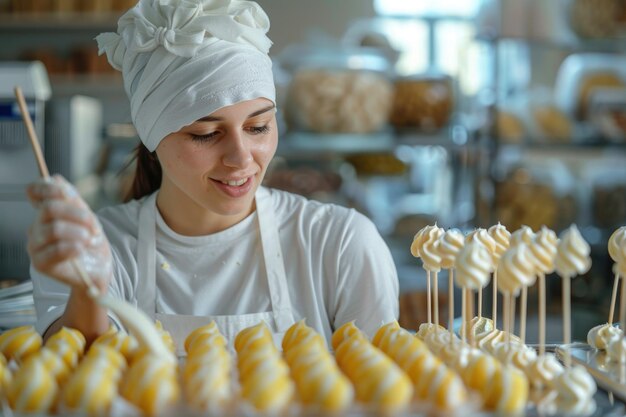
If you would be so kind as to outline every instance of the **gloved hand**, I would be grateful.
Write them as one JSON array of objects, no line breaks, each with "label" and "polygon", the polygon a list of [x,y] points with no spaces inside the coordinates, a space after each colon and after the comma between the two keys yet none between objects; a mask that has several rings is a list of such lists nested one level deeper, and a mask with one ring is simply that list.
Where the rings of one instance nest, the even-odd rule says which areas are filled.
[{"label": "gloved hand", "polygon": [[112,257],[109,243],[96,216],[82,199],[74,187],[62,177],[55,175],[49,179],[36,182],[27,187],[27,195],[32,203],[39,211],[29,231],[27,249],[34,268],[43,274],[73,287],[84,288],[86,287],[70,260],[76,259],[101,291],[105,291],[112,276]]}]

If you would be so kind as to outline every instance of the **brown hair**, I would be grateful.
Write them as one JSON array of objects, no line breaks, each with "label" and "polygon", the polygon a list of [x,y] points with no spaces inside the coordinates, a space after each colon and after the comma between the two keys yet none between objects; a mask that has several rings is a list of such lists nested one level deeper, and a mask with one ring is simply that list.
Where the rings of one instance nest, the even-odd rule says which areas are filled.
[{"label": "brown hair", "polygon": [[161,167],[155,152],[150,152],[142,142],[135,149],[133,158],[130,162],[136,161],[135,172],[131,187],[128,190],[123,201],[128,201],[134,199],[139,199],[154,192],[160,187],[162,176],[162,172]]}]

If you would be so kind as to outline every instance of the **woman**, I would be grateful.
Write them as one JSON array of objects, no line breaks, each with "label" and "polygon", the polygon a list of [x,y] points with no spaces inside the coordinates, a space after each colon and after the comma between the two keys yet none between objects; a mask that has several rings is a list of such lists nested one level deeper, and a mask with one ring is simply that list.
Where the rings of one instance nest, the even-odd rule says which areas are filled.
[{"label": "woman", "polygon": [[107,330],[113,318],[86,296],[86,291],[68,261],[77,257],[104,292],[130,301],[161,322],[179,344],[191,330],[214,319],[229,341],[242,329],[264,320],[278,336],[297,320],[303,319],[329,340],[334,329],[351,320],[370,335],[382,324],[398,317],[398,282],[391,255],[371,221],[353,210],[306,200],[298,196],[260,186],[277,146],[274,87],[269,56],[268,17],[255,2],[235,0],[142,0],[119,20],[118,33],[102,34],[96,39],[112,65],[123,73],[125,89],[130,99],[133,122],[141,139],[132,202],[102,210],[96,218],[69,183],[59,177],[30,186],[27,193],[40,212],[28,238],[39,330],[48,334],[62,326],[78,328],[91,340]]}]

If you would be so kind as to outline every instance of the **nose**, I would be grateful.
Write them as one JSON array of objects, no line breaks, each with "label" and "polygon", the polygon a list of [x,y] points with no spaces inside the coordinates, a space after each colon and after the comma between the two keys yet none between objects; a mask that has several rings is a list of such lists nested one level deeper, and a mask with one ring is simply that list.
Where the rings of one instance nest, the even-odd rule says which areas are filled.
[{"label": "nose", "polygon": [[242,168],[247,166],[253,159],[249,144],[241,132],[236,131],[231,133],[230,133],[224,142],[226,146],[222,159],[223,164],[229,167],[236,168]]}]

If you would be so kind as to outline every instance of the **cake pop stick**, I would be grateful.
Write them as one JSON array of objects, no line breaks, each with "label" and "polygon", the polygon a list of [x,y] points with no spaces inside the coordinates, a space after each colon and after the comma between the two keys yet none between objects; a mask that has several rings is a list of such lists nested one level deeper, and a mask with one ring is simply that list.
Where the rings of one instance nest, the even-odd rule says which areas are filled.
[{"label": "cake pop stick", "polygon": [[[612,325],[616,300],[617,290],[619,283],[620,277],[625,277],[624,273],[620,273],[620,265],[626,264],[626,254],[623,253],[623,248],[626,247],[626,226],[623,226],[614,231],[610,237],[608,243],[608,248],[609,254],[615,264],[613,269],[615,274],[608,323]],[[626,317],[626,303],[624,297],[624,285],[622,282],[622,294],[620,298],[620,311],[619,316],[621,322],[623,317]],[[624,324],[622,321],[622,330],[624,330]]]},{"label": "cake pop stick", "polygon": [[[571,342],[571,279],[577,275],[585,274],[591,268],[590,249],[588,244],[583,238],[575,225],[571,225],[561,236],[560,242],[557,247],[557,253],[555,261],[555,268],[557,272],[563,279],[563,343],[568,346]],[[569,349],[566,345],[565,366],[571,367],[571,357]]]},{"label": "cake pop stick", "polygon": [[499,223],[497,225],[491,226],[488,230],[489,235],[493,238],[496,244],[495,249],[493,253],[494,257],[494,262],[496,266],[493,272],[492,284],[493,288],[492,297],[492,319],[494,328],[497,328],[498,297],[498,288],[497,281],[498,277],[497,264],[501,256],[509,248],[511,234],[505,227]]},{"label": "cake pop stick", "polygon": [[439,330],[438,286],[438,273],[441,269],[441,263],[442,259],[439,253],[439,244],[441,236],[444,235],[444,231],[435,225],[425,233],[422,241],[422,245],[420,249],[420,253],[423,263],[423,268],[427,271],[427,275],[434,274],[434,309],[433,307],[435,329]]},{"label": "cake pop stick", "polygon": [[539,341],[539,352],[542,356],[545,352],[545,327],[546,315],[545,311],[546,305],[545,290],[545,275],[553,272],[557,249],[558,239],[555,233],[544,226],[534,237],[529,247],[534,259],[538,277],[538,287],[539,333],[538,337]]},{"label": "cake pop stick", "polygon": [[483,287],[488,284],[490,273],[492,269],[492,258],[484,245],[474,241],[470,241],[461,250],[458,255],[456,262],[457,275],[456,280],[457,284],[464,290],[463,304],[463,332],[462,336],[464,341],[466,341],[467,324],[468,320],[466,307],[468,290],[475,290]]},{"label": "cake pop stick", "polygon": [[522,288],[527,287],[533,284],[535,279],[535,270],[530,252],[527,245],[520,242],[517,246],[512,246],[501,256],[498,266],[500,273],[498,284],[500,290],[505,298],[505,306],[504,311],[507,315],[508,320],[505,319],[506,328],[505,329],[507,341],[510,345],[510,334],[513,317],[511,309],[511,297],[517,296]]},{"label": "cake pop stick", "polygon": [[[496,242],[493,237],[489,234],[487,230],[482,228],[478,228],[468,234],[466,238],[466,242],[474,241],[484,245],[488,252],[492,260],[492,266],[491,270],[495,269],[494,268],[495,262]],[[478,290],[478,317],[482,317],[482,286]]]},{"label": "cake pop stick", "polygon": [[457,257],[464,244],[464,238],[461,232],[455,229],[450,229],[441,236],[439,244],[439,253],[441,257],[441,267],[449,270],[449,289],[448,303],[449,311],[449,320],[448,329],[450,333],[450,343],[452,344],[454,339],[452,336],[454,331],[453,327],[454,317],[454,268]]},{"label": "cake pop stick", "polygon": [[[417,258],[421,258],[421,251],[423,243],[425,236],[431,228],[435,227],[437,226],[426,226],[418,231],[414,237],[410,250],[412,255]],[[431,299],[430,282],[431,280],[429,271],[425,271],[427,272],[427,319],[429,326],[432,322],[431,313]]]}]

